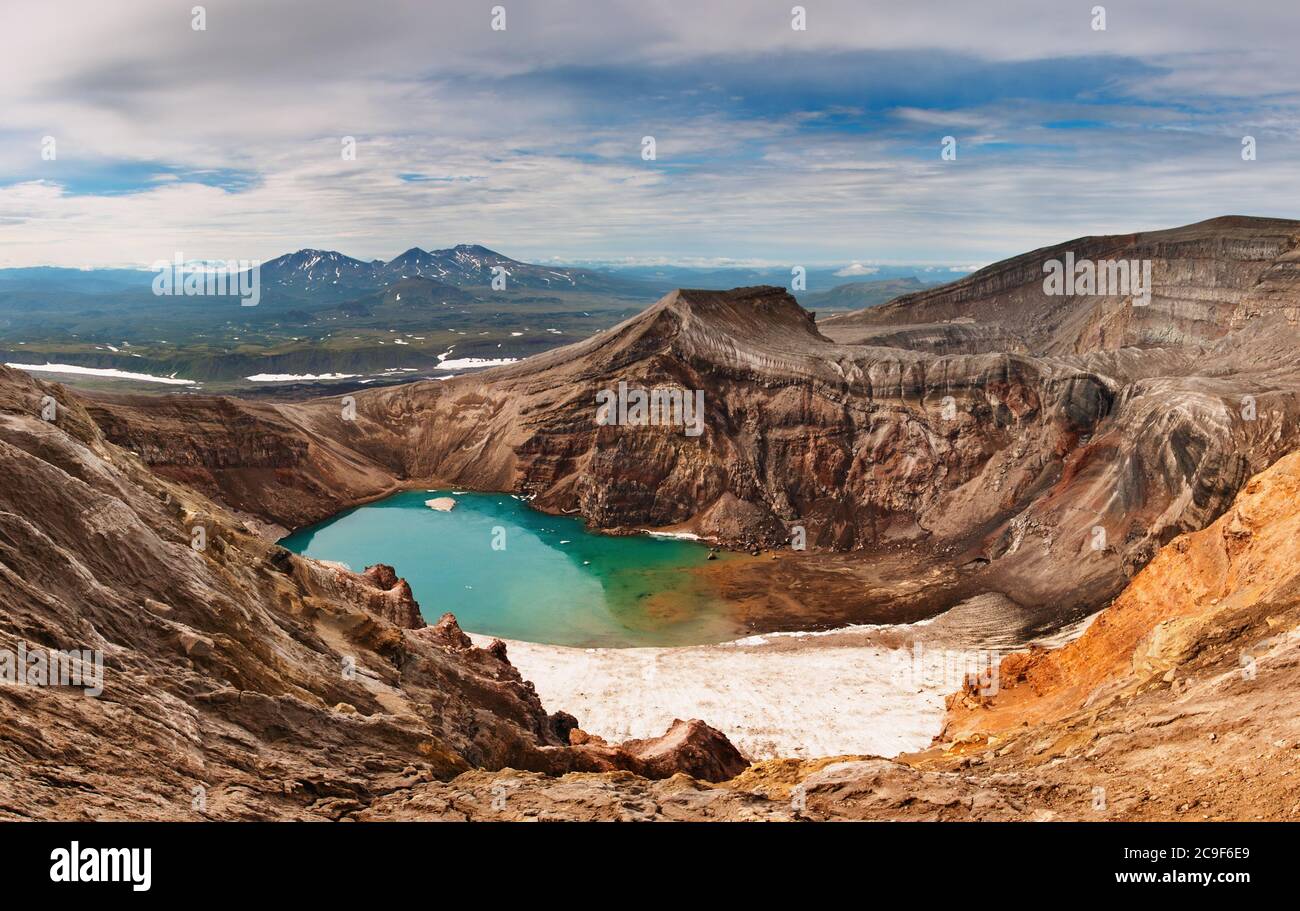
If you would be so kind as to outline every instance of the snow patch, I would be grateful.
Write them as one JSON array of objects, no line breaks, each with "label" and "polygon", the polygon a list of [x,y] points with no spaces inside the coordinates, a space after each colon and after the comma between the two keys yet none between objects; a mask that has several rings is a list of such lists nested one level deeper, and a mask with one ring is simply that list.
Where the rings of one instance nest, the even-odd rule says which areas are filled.
[{"label": "snow patch", "polygon": [[331,373],[327,374],[314,375],[310,374],[304,375],[280,374],[258,374],[246,377],[245,379],[252,382],[282,382],[328,380],[346,379],[358,376],[354,374]]},{"label": "snow patch", "polygon": [[195,381],[170,377],[161,377],[139,373],[128,372],[112,368],[93,368],[74,365],[47,363],[43,365],[35,365],[12,363],[7,363],[6,366],[31,372],[45,372],[75,374],[118,379],[126,379],[175,385],[195,385]]}]

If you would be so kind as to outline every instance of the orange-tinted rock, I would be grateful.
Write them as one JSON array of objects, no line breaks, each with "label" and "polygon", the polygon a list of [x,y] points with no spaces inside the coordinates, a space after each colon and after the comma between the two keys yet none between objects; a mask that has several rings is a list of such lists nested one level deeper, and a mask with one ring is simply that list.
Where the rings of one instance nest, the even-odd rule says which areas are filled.
[{"label": "orange-tinted rock", "polygon": [[1077,640],[1057,649],[1011,654],[1001,661],[998,693],[976,705],[968,699],[952,700],[943,738],[955,739],[974,732],[995,732],[1059,718],[1109,697],[1127,693],[1151,679],[1163,677],[1187,661],[1206,642],[1226,633],[1215,630],[1221,617],[1245,614],[1272,604],[1294,604],[1292,593],[1300,588],[1300,456],[1297,451],[1251,480],[1227,513],[1205,529],[1178,538],[1169,543]]}]

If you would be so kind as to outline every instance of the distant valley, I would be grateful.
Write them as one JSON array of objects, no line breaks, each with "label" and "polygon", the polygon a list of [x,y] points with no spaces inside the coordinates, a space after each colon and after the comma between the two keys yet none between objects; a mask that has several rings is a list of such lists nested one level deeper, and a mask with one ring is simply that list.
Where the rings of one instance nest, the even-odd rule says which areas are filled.
[{"label": "distant valley", "polygon": [[[56,375],[83,388],[149,391],[223,391],[293,397],[324,389],[339,392],[426,376],[445,377],[468,369],[521,359],[586,337],[630,317],[676,285],[713,289],[766,282],[789,282],[789,269],[594,269],[525,263],[479,245],[464,244],[437,250],[410,249],[389,261],[357,259],[335,251],[303,249],[260,265],[258,306],[242,306],[234,296],[159,296],[153,292],[153,271],[120,269],[82,270],[44,267],[0,270],[0,360],[7,363],[69,365],[95,372]],[[894,277],[900,267],[886,267],[885,277],[845,282],[830,269],[808,271],[810,291],[797,293],[806,307],[824,312],[863,309],[928,286],[913,275]],[[185,386],[122,378],[122,374],[189,380]]]}]

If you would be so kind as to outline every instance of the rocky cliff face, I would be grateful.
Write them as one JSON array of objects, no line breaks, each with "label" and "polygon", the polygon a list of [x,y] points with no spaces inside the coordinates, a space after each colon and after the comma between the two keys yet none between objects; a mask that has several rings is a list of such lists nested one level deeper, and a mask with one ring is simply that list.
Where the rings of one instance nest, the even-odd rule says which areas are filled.
[{"label": "rocky cliff face", "polygon": [[[948,285],[904,295],[885,305],[824,320],[822,330],[842,342],[859,343],[883,327],[910,324],[948,325],[972,323],[988,332],[1002,332],[1025,350],[1037,354],[1075,354],[1128,347],[1167,347],[1214,341],[1258,318],[1278,315],[1294,323],[1300,315],[1295,289],[1300,279],[1300,221],[1227,216],[1175,229],[1124,235],[1084,237],[1001,261]],[[1044,292],[1044,263],[1064,260],[1069,254],[1077,261],[1150,261],[1153,289],[1149,305],[1134,307],[1132,294],[1050,295]]]},{"label": "rocky cliff face", "polygon": [[[500,648],[476,649],[449,616],[433,628],[425,626],[409,588],[390,567],[376,566],[361,574],[295,556],[247,532],[231,514],[196,491],[153,474],[140,457],[108,442],[74,394],[0,367],[0,647],[8,656],[76,650],[103,653],[102,695],[95,697],[84,686],[0,685],[0,792],[7,818],[337,818],[353,814],[381,795],[422,780],[445,779],[471,768],[517,768],[549,773],[627,769],[653,778],[687,771],[701,778],[728,777],[746,765],[724,737],[700,722],[680,723],[662,739],[619,745],[583,741],[572,717],[548,714]],[[299,452],[278,440],[243,451],[252,460]],[[53,421],[41,418],[51,399],[58,404]]]},{"label": "rocky cliff face", "polygon": [[[1295,445],[1300,424],[1300,340],[1281,291],[1286,267],[1259,259],[1251,288],[1269,287],[1274,305],[1246,307],[1255,318],[1195,347],[1100,350],[1054,357],[1014,353],[942,353],[947,335],[917,349],[835,343],[784,290],[677,291],[636,317],[586,341],[480,375],[356,394],[354,420],[345,419],[346,399],[257,406],[201,397],[101,400],[91,411],[111,439],[140,453],[156,471],[199,488],[236,510],[283,527],[303,524],[401,486],[444,484],[528,494],[539,508],[580,515],[597,528],[669,527],[697,532],[733,546],[787,549],[801,527],[815,567],[828,552],[913,553],[916,569],[900,590],[928,578],[937,563],[953,573],[927,605],[932,612],[979,592],[996,591],[1056,622],[1100,605],[1175,535],[1202,527],[1225,510],[1242,483]],[[1084,252],[1137,251],[1225,258],[1223,288],[1239,257],[1280,250],[1280,226],[1243,226],[1232,220],[1151,236],[1098,240]],[[598,393],[627,388],[669,387],[703,393],[702,434],[690,435],[680,426],[609,426],[596,422]],[[955,302],[1018,327],[1046,325],[1046,314],[1016,311],[1029,264],[971,284],[974,276],[943,291]],[[959,336],[971,352],[1002,342],[1011,330],[1004,325]]]},{"label": "rocky cliff face", "polygon": [[1294,820],[1300,817],[1300,718],[1292,707],[1294,690],[1300,683],[1300,554],[1297,549],[1300,453],[1292,453],[1249,481],[1230,509],[1206,529],[1174,538],[1077,640],[1057,649],[1016,654],[1002,660],[997,691],[970,691],[953,696],[941,743],[928,753],[907,760],[921,769],[951,769],[986,780],[1038,783],[1028,805],[1080,819],[1243,819]]},{"label": "rocky cliff face", "polygon": [[1002,661],[998,693],[985,697],[964,693],[953,698],[945,735],[952,740],[975,733],[997,733],[1031,722],[1051,721],[1128,697],[1146,687],[1177,683],[1185,666],[1208,655],[1227,665],[1221,673],[1238,672],[1244,682],[1253,682],[1263,657],[1294,651],[1292,629],[1300,623],[1300,562],[1296,544],[1300,530],[1300,453],[1292,453],[1248,482],[1230,509],[1205,529],[1174,538],[1078,639],[1056,650],[1016,654]]},{"label": "rocky cliff face", "polygon": [[138,397],[124,397],[108,408],[92,400],[85,404],[108,440],[136,454],[158,474],[216,499],[235,513],[270,525],[268,537],[283,535],[288,529],[322,519],[358,502],[373,499],[395,489],[400,466],[396,458],[390,466],[376,462],[379,452],[363,456],[325,435],[312,434],[273,405],[220,397]]}]

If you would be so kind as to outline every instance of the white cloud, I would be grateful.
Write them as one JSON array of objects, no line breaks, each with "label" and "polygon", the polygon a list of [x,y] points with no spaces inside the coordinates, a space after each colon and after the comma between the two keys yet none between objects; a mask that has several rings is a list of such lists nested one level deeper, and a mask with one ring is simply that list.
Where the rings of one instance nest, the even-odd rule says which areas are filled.
[{"label": "white cloud", "polygon": [[[1003,0],[993,6],[919,0],[887,9],[853,0],[823,0],[810,8],[808,32],[791,32],[786,10],[723,0],[608,0],[512,0],[507,32],[491,32],[489,6],[377,0],[367,3],[237,0],[208,5],[208,31],[192,32],[188,4],[169,9],[149,0],[30,2],[0,4],[0,33],[9,38],[0,62],[0,175],[22,175],[0,190],[0,265],[149,263],[181,251],[208,259],[264,259],[304,246],[334,248],[362,258],[391,256],[408,247],[480,242],[520,257],[680,262],[843,262],[867,249],[878,262],[986,261],[1075,235],[1166,227],[1228,212],[1295,216],[1300,172],[1264,140],[1258,162],[1241,163],[1236,143],[1246,129],[1294,136],[1300,68],[1290,43],[1300,28],[1300,5],[1240,2],[1224,17],[1219,0],[1149,0],[1111,7],[1107,32],[1091,32],[1087,5],[1044,12],[1041,0]],[[917,49],[1007,60],[1129,55],[1148,63],[1154,74],[1122,85],[1134,99],[1208,93],[1267,99],[1253,118],[1195,109],[1062,102],[1056,111],[1015,100],[978,108],[899,106],[890,121],[962,130],[959,162],[938,162],[937,142],[924,153],[881,128],[841,134],[827,124],[864,113],[834,105],[785,118],[748,113],[743,101],[701,83],[693,113],[641,126],[580,127],[585,103],[557,81],[557,69],[652,63],[701,67],[720,57],[749,60],[758,73],[770,52],[896,51]],[[73,195],[68,174],[87,162],[150,162],[251,172],[259,183],[237,194],[164,175],[142,192],[113,196]],[[1047,118],[1120,121],[1126,132],[1055,157],[1047,150],[1029,162],[996,157],[998,141],[1051,148],[1066,138],[1036,126]],[[645,87],[617,87],[614,106],[634,110]],[[403,182],[402,173],[476,176],[474,181]],[[341,135],[358,137],[358,159],[347,163],[337,153]],[[57,137],[59,160],[39,161],[39,139]],[[659,161],[639,159],[643,134],[656,135]]]},{"label": "white cloud", "polygon": [[941,126],[966,127],[978,127],[984,122],[984,118],[972,112],[933,110],[905,107],[894,109],[894,114],[904,120],[914,122]]}]

